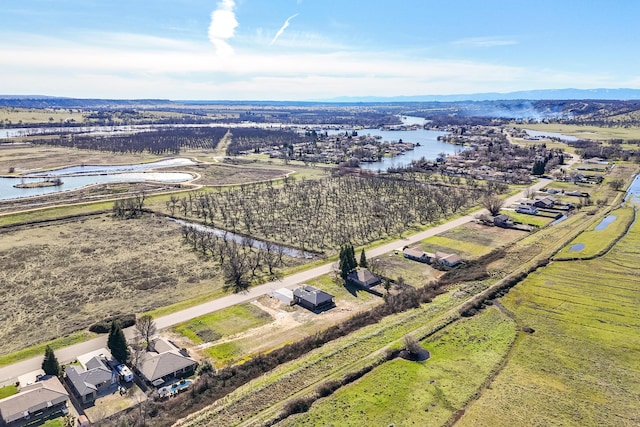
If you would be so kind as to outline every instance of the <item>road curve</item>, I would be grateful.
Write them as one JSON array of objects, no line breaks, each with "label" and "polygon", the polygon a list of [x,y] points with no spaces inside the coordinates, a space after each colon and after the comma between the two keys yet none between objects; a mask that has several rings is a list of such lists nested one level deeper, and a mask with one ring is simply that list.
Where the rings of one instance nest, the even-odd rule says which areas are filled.
[{"label": "road curve", "polygon": [[[333,263],[329,263],[270,282],[254,287],[243,293],[233,294],[154,319],[159,330],[164,329],[200,316],[239,304],[250,301],[267,294],[272,290],[302,283],[329,273],[335,268]],[[474,214],[469,214],[421,232],[377,247],[367,251],[368,258],[376,257],[393,251],[398,248],[415,243],[474,220]],[[61,364],[72,362],[80,355],[106,346],[107,334],[81,343],[59,349],[55,351],[56,356]],[[39,356],[0,368],[0,386],[14,383],[20,375],[39,369],[42,362],[43,356]],[[546,179],[540,179],[537,183],[513,196],[506,199],[505,205],[513,204],[524,197],[528,188],[538,190],[553,181]],[[128,339],[133,337],[133,328],[126,328],[125,333]]]}]

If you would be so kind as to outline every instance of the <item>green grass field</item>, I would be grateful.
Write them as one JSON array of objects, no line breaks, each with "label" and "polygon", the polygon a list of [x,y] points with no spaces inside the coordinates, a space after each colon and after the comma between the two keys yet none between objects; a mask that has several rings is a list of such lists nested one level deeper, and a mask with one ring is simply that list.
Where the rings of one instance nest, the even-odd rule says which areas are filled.
[{"label": "green grass field", "polygon": [[230,336],[267,323],[273,320],[270,315],[252,304],[242,304],[234,306],[203,316],[196,318],[184,323],[174,326],[172,330],[190,339],[193,343],[198,344],[205,342],[215,341],[220,338]]},{"label": "green grass field", "polygon": [[529,425],[548,426],[564,425],[569,426],[636,426],[640,418],[640,407],[636,399],[640,394],[640,371],[637,356],[640,352],[640,282],[637,277],[640,251],[640,223],[636,223],[631,230],[606,256],[587,261],[556,262],[529,276],[524,282],[513,288],[503,301],[521,323],[534,329],[535,333],[523,337],[517,344],[505,368],[495,380],[468,409],[457,425],[464,426],[490,425],[495,426]]},{"label": "green grass field", "polygon": [[18,388],[14,385],[9,385],[4,387],[0,387],[0,399],[2,399],[8,397],[17,393],[18,392]]},{"label": "green grass field", "polygon": [[474,395],[491,372],[501,361],[516,336],[515,323],[496,308],[490,308],[476,316],[456,323],[421,344],[431,352],[431,358],[423,362],[413,362],[397,358],[378,367],[357,382],[342,388],[330,397],[317,401],[309,412],[289,419],[279,425],[286,426],[360,426],[364,425],[379,426],[441,426]]},{"label": "green grass field", "polygon": [[539,124],[528,124],[517,127],[539,131],[555,132],[578,137],[583,139],[600,140],[621,139],[625,140],[634,139],[640,139],[640,128],[634,127],[602,127],[577,125],[551,124],[537,123]]},{"label": "green grass field", "polygon": [[540,227],[544,227],[554,221],[554,218],[544,216],[530,215],[526,214],[518,213],[514,211],[504,211],[501,212],[509,216],[512,220],[526,224],[532,225]]},{"label": "green grass field", "polygon": [[[633,208],[629,207],[623,207],[610,212],[609,216],[616,216],[615,220],[607,225],[606,228],[599,230],[594,230],[595,226],[586,231],[581,234],[562,250],[554,259],[560,260],[580,258],[589,258],[597,255],[604,251],[625,232],[635,217],[635,212]],[[585,245],[582,249],[576,250],[576,245]]]}]

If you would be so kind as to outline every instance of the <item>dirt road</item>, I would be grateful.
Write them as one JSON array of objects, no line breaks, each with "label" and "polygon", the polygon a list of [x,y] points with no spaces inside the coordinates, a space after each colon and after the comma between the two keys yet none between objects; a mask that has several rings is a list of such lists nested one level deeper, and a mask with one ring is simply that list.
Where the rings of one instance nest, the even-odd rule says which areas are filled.
[{"label": "dirt road", "polygon": [[[328,263],[321,266],[285,277],[279,280],[266,283],[255,287],[244,293],[234,294],[155,319],[158,329],[164,329],[191,319],[238,304],[250,301],[267,294],[272,290],[302,283],[331,272],[334,268],[333,263]],[[466,215],[422,232],[394,241],[367,251],[368,258],[373,258],[425,239],[474,220],[474,215]],[[54,351],[60,363],[68,363],[75,360],[77,356],[106,346],[106,335]],[[0,368],[0,386],[14,383],[18,376],[39,369],[42,362],[42,356],[39,356]],[[525,196],[526,189],[507,199],[505,205],[513,204]],[[538,190],[553,181],[546,179],[542,179],[530,189]],[[133,328],[129,328],[124,331],[128,338],[133,337]]]}]

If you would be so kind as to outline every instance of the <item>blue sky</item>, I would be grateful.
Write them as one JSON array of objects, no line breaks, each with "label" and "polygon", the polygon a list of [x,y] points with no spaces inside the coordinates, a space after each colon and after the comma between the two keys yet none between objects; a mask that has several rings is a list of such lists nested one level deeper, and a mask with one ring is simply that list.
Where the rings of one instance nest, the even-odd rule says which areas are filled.
[{"label": "blue sky", "polygon": [[0,0],[0,94],[38,94],[75,97],[263,100],[311,100],[345,96],[403,96],[438,94],[457,94],[567,88],[640,88],[640,52],[637,31],[640,2],[633,0],[606,1],[592,0],[476,0],[366,0],[210,0]]}]

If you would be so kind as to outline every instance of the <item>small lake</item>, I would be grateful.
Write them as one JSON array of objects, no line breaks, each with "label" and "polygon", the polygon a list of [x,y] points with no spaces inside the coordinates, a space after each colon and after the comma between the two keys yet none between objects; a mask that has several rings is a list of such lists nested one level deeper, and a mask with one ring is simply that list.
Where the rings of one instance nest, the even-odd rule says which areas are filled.
[{"label": "small lake", "polygon": [[[247,237],[213,227],[209,227],[198,223],[194,223],[174,218],[168,218],[169,220],[185,226],[192,227],[199,231],[210,233],[218,237],[221,237],[228,241],[232,241],[241,244],[246,241]],[[283,254],[296,258],[301,258],[310,259],[314,257],[314,254],[294,248],[274,244],[271,250],[274,251],[282,250]],[[260,240],[249,238],[248,240],[253,248],[261,250],[266,250],[266,243]]]},{"label": "small lake", "polygon": [[602,219],[602,220],[593,230],[598,231],[606,229],[608,225],[615,221],[618,217],[615,215],[609,215]]},{"label": "small lake", "polygon": [[574,244],[570,247],[570,251],[574,251],[577,252],[582,250],[585,248],[585,244],[583,243],[576,243],[578,244]]},{"label": "small lake", "polygon": [[563,141],[574,142],[580,139],[574,136],[565,135],[560,133],[543,131],[538,131],[526,129],[522,129],[530,136],[533,137],[550,137],[557,138]]}]

